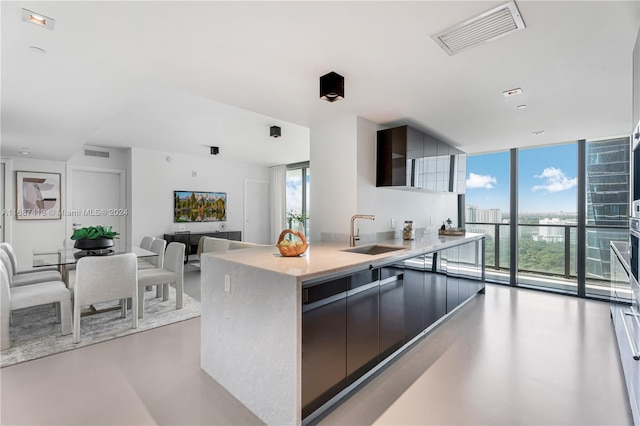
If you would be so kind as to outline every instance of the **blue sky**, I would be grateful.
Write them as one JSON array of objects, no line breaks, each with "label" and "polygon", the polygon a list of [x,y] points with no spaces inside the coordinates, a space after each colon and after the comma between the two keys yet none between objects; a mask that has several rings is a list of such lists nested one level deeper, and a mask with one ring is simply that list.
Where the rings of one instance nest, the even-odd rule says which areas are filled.
[{"label": "blue sky", "polygon": [[[523,213],[552,212],[575,212],[577,199],[577,144],[567,144],[538,148],[520,149],[518,165],[519,211]],[[498,208],[505,212],[509,212],[509,151],[477,156],[467,156],[467,181],[466,204],[473,205],[483,208]]]}]

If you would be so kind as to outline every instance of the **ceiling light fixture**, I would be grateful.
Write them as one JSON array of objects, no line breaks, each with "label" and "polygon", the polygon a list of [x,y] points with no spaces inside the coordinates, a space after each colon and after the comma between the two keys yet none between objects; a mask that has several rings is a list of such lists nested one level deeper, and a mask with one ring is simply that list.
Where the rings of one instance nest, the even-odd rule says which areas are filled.
[{"label": "ceiling light fixture", "polygon": [[19,154],[24,155],[30,155],[30,152],[26,150],[21,150],[23,151],[19,151]]},{"label": "ceiling light fixture", "polygon": [[523,92],[524,91],[520,88],[515,88],[503,92],[501,93],[505,96],[503,97],[508,97],[522,94]]},{"label": "ceiling light fixture", "polygon": [[281,137],[281,128],[277,126],[271,126],[270,129],[270,137],[278,138]]},{"label": "ceiling light fixture", "polygon": [[541,130],[542,131],[536,131],[532,132],[532,135],[536,136],[545,134],[545,131]]},{"label": "ceiling light fixture", "polygon": [[50,30],[54,30],[55,19],[45,16],[39,13],[34,12],[26,9],[22,9],[22,20],[28,22],[32,23]]},{"label": "ceiling light fixture", "polygon": [[344,99],[344,77],[334,72],[331,72],[327,74],[320,77],[320,98],[329,102],[333,102],[335,101]]},{"label": "ceiling light fixture", "polygon": [[210,154],[213,155],[218,155],[219,153],[219,147],[215,146],[211,146],[210,149]]},{"label": "ceiling light fixture", "polygon": [[524,109],[528,106],[524,104],[520,105],[519,105],[515,108],[520,109]]}]

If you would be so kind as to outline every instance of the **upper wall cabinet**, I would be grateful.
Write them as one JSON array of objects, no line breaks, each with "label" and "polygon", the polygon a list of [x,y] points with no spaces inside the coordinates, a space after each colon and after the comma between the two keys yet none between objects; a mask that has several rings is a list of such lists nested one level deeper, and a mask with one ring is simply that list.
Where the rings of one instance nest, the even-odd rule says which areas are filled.
[{"label": "upper wall cabinet", "polygon": [[394,128],[383,130],[377,132],[377,168],[376,187],[397,187],[403,189],[413,189],[427,191],[465,193],[466,169],[466,154],[461,151],[434,137],[408,126],[401,126]]}]

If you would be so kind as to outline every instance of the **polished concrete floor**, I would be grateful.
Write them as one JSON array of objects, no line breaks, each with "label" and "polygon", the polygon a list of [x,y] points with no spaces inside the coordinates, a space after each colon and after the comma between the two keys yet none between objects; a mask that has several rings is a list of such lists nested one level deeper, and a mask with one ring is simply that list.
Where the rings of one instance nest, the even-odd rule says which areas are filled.
[{"label": "polished concrete floor", "polygon": [[[454,316],[318,421],[327,425],[393,424],[554,425],[628,425],[632,422],[607,303],[531,291],[488,284],[485,295],[474,298]],[[0,370],[0,421],[1,425],[80,424],[240,425],[261,423],[258,419],[199,368],[200,320],[195,319],[6,368]],[[197,273],[190,270],[186,292],[193,296],[199,291]]]}]

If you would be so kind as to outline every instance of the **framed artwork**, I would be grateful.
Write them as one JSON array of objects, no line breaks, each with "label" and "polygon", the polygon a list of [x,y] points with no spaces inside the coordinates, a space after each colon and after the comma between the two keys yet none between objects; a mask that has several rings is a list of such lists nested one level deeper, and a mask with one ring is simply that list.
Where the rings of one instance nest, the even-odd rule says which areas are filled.
[{"label": "framed artwork", "polygon": [[226,221],[226,209],[227,205],[226,198],[226,193],[220,192],[174,191],[174,223],[189,222],[205,222]]},{"label": "framed artwork", "polygon": [[17,171],[16,182],[17,186],[16,191],[16,218],[19,220],[57,220],[61,219],[61,175],[58,173],[45,173],[39,172]]}]

